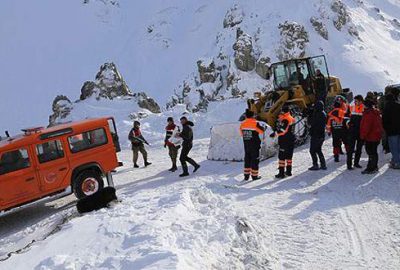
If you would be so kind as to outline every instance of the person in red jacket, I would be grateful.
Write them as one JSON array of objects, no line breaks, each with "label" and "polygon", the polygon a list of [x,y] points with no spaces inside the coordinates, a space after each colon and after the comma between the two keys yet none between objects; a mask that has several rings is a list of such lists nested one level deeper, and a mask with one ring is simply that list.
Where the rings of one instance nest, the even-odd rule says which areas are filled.
[{"label": "person in red jacket", "polygon": [[361,140],[365,141],[365,145],[366,151],[369,157],[368,162],[367,168],[361,174],[372,174],[378,172],[378,153],[377,149],[382,137],[383,128],[380,113],[377,109],[374,108],[374,104],[371,100],[367,99],[364,102],[364,111],[361,122],[360,129],[360,136]]}]

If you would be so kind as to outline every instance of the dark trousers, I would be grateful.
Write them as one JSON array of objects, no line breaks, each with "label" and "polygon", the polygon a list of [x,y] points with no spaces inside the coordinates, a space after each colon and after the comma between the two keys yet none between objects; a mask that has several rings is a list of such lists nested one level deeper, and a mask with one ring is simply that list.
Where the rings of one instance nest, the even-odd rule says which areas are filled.
[{"label": "dark trousers", "polygon": [[352,136],[352,134],[349,138],[349,145],[347,155],[347,163],[348,167],[352,167],[353,163],[353,153],[354,155],[354,165],[355,165],[359,164],[362,152],[362,150],[364,143],[359,137],[360,136]]},{"label": "dark trousers", "polygon": [[348,144],[347,131],[341,129],[339,130],[333,130],[332,134],[333,150],[334,156],[339,156],[341,148],[342,142],[345,146],[346,150],[347,153],[348,151]]},{"label": "dark trousers", "polygon": [[259,172],[259,164],[260,152],[259,148],[253,148],[245,149],[244,169],[244,173],[245,179],[249,179],[250,175],[254,178],[258,176]]},{"label": "dark trousers", "polygon": [[184,173],[188,173],[188,167],[186,162],[187,162],[192,165],[192,166],[197,167],[198,165],[193,159],[188,156],[189,153],[192,148],[192,145],[190,144],[183,144],[182,146],[182,150],[180,156],[180,160],[182,168]]},{"label": "dark trousers", "polygon": [[280,144],[279,142],[279,154],[278,152],[279,165],[280,173],[282,173],[286,165],[286,171],[291,173],[292,169],[292,161],[294,149],[294,144],[285,142],[281,142]]},{"label": "dark trousers", "polygon": [[178,153],[180,146],[168,145],[169,155],[171,159],[172,163],[172,165],[175,169],[176,168],[176,164]]},{"label": "dark trousers", "polygon": [[142,155],[145,163],[147,162],[147,152],[143,144],[138,144],[140,145],[132,145],[133,157],[133,163],[136,164],[137,164],[139,153],[139,151]]},{"label": "dark trousers", "polygon": [[310,149],[310,154],[312,158],[313,164],[314,166],[318,166],[318,157],[320,162],[321,167],[325,167],[326,165],[326,163],[324,155],[322,151],[322,146],[324,142],[325,139],[323,138],[317,138],[313,137],[311,138]]},{"label": "dark trousers", "polygon": [[366,142],[365,144],[365,148],[369,158],[368,160],[368,164],[366,170],[370,171],[377,170],[378,168],[378,148],[379,142]]}]

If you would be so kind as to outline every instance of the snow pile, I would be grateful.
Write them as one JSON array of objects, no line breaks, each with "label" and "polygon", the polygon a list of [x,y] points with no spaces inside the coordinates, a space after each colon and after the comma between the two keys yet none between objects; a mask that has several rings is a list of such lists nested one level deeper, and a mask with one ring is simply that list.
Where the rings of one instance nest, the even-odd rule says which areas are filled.
[{"label": "snow pile", "polygon": [[[211,137],[208,155],[208,159],[212,160],[223,161],[243,161],[244,157],[244,153],[243,140],[240,133],[240,123],[239,122],[235,123],[229,123],[212,126],[214,127],[211,130]],[[266,125],[266,129],[262,139],[262,142],[260,152],[260,158],[261,160],[269,158],[273,156],[277,153],[277,149],[276,140],[269,137],[272,132],[272,128]]]}]

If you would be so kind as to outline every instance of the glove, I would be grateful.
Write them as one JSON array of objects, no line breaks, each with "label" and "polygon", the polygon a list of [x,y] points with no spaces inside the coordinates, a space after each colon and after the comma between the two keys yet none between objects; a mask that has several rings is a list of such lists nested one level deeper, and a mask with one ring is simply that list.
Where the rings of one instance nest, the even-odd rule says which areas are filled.
[{"label": "glove", "polygon": [[331,133],[329,132],[327,134],[329,138],[331,135]]},{"label": "glove", "polygon": [[270,138],[274,138],[275,136],[275,132],[271,133],[269,136]]}]

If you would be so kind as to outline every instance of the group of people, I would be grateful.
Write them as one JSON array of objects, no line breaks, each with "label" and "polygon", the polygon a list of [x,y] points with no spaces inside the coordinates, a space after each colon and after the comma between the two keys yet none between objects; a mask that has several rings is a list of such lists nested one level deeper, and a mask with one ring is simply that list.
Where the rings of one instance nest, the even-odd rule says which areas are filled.
[{"label": "group of people", "polygon": [[[165,129],[166,134],[164,142],[164,148],[168,148],[169,155],[173,166],[168,170],[172,172],[177,171],[177,160],[179,153],[180,148],[181,150],[180,156],[179,158],[183,172],[178,176],[182,177],[189,176],[188,163],[194,167],[193,173],[195,173],[201,166],[188,156],[193,146],[193,132],[192,127],[195,125],[184,116],[180,120],[182,126],[182,130],[174,123],[174,119],[170,116],[167,120],[167,125]],[[142,154],[145,168],[146,167],[152,164],[148,160],[147,152],[144,145],[150,145],[143,136],[141,132],[139,121],[134,121],[133,126],[128,137],[130,142],[131,142],[133,154],[133,164],[134,168],[139,168],[138,162],[139,152]]]},{"label": "group of people", "polygon": [[[324,99],[317,99],[310,117],[310,153],[313,165],[308,169],[314,171],[327,169],[327,163],[322,148],[327,135],[332,137],[334,162],[340,162],[340,155],[346,155],[347,170],[353,170],[357,168],[362,168],[360,161],[364,146],[368,157],[368,162],[361,174],[373,174],[378,172],[378,147],[382,140],[385,152],[391,152],[392,156],[390,167],[394,169],[400,169],[400,104],[399,100],[400,92],[395,89],[381,97],[376,93],[369,92],[366,97],[358,95],[354,98],[354,103],[350,105],[343,96],[337,96],[334,101],[333,108],[330,112],[326,113]],[[295,139],[294,129],[295,121],[290,112],[290,106],[286,104],[282,108],[274,131],[269,137],[278,137],[279,152],[278,156],[279,162],[279,172],[275,177],[280,179],[292,175],[292,162]],[[260,136],[264,136],[264,127],[256,120],[253,111],[246,110],[246,118],[242,123],[240,129],[243,138],[245,153],[244,180],[249,180],[251,175],[253,180],[261,178],[258,174],[261,142]],[[342,150],[343,145],[346,153]]]}]

